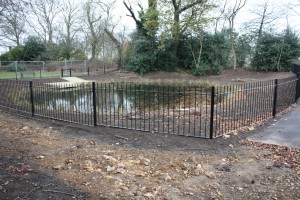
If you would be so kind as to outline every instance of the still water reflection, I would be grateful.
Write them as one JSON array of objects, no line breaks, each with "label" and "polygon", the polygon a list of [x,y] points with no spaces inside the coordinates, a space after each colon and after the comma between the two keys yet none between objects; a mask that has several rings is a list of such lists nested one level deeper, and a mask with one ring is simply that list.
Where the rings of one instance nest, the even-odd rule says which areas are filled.
[{"label": "still water reflection", "polygon": [[[174,87],[147,85],[127,85],[105,84],[101,84],[96,87],[96,101],[97,111],[103,114],[116,112],[129,113],[147,109],[153,109],[154,105],[167,106],[179,99],[180,93],[180,88]],[[35,103],[37,107],[43,108],[49,110],[69,110],[84,113],[89,113],[93,112],[93,95],[91,86],[82,86],[78,87],[59,88],[37,91],[35,93]]]}]

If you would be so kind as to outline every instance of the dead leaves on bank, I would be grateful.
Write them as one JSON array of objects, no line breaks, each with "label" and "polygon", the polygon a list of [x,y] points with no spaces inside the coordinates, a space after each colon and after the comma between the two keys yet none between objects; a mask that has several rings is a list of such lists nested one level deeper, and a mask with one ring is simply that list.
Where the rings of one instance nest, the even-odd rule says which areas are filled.
[{"label": "dead leaves on bank", "polygon": [[18,163],[18,166],[12,166],[14,165],[9,166],[6,170],[11,172],[12,173],[19,173],[23,176],[29,175],[28,174],[29,172],[33,172],[34,170],[28,165],[23,164],[25,163]]},{"label": "dead leaves on bank", "polygon": [[265,154],[264,157],[267,158],[271,159],[276,167],[284,167],[288,168],[295,169],[297,174],[300,175],[300,149],[282,146],[274,145],[270,144],[266,144],[250,141],[246,141],[242,140],[241,142],[240,140],[240,144],[252,146],[257,149],[267,150],[271,152],[270,154]]},{"label": "dead leaves on bank", "polygon": [[[134,196],[140,196],[152,199],[156,199],[165,194],[168,187],[172,184],[176,184],[180,181],[187,179],[194,176],[203,176],[203,178],[212,179],[216,178],[215,174],[206,170],[201,163],[194,158],[194,157],[183,160],[171,159],[170,164],[163,165],[152,156],[148,158],[144,155],[134,155],[127,152],[126,155],[121,155],[116,151],[103,151],[102,153],[98,151],[98,155],[80,157],[67,159],[63,164],[55,163],[52,168],[59,173],[64,175],[76,173],[78,176],[82,186],[92,190],[97,181],[101,180],[110,184],[115,188],[114,191],[123,195]],[[133,188],[138,184],[136,183],[143,184],[136,189]],[[146,187],[143,191],[142,186]],[[147,182],[151,179],[151,183]]]}]

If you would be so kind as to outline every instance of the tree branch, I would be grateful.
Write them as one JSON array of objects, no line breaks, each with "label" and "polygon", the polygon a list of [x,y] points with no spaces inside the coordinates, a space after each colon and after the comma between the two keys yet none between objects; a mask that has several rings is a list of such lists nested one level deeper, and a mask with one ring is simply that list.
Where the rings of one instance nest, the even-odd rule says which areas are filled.
[{"label": "tree branch", "polygon": [[127,15],[131,17],[132,17],[137,24],[141,22],[136,18],[136,17],[130,4],[128,7],[128,5],[124,0],[123,3],[126,8],[130,13],[132,15]]},{"label": "tree branch", "polygon": [[[192,7],[198,4],[204,3],[208,0],[198,0],[193,3],[187,5],[177,11],[178,15],[179,14]],[[173,1],[175,0],[171,0]]]},{"label": "tree branch", "polygon": [[117,47],[118,48],[122,47],[121,46],[121,43],[114,37],[113,33],[106,28],[104,28],[105,33],[106,33],[113,42]]}]

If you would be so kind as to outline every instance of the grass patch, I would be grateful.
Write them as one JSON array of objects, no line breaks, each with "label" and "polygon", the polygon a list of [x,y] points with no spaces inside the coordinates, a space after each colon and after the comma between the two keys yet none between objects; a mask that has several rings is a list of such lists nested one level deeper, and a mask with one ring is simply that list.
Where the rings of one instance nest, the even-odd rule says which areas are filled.
[{"label": "grass patch", "polygon": [[7,79],[16,78],[16,73],[14,72],[0,72],[0,79]]},{"label": "grass patch", "polygon": [[[40,74],[40,71],[33,71],[31,72],[35,73],[35,77],[32,75],[34,74],[26,74],[25,72],[21,78],[21,73],[23,72],[18,72],[17,75],[18,78],[22,79],[29,78],[56,78],[61,77],[61,72],[57,71],[51,72],[41,72]],[[16,72],[5,72],[1,71],[0,74],[0,79],[15,79],[16,77]]]}]

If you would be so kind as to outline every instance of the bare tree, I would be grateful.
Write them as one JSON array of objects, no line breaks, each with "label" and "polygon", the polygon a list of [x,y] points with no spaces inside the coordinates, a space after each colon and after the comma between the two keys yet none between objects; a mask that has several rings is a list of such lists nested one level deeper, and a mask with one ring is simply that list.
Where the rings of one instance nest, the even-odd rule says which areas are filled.
[{"label": "bare tree", "polygon": [[112,10],[113,9],[116,2],[115,0],[114,1],[108,2],[98,2],[98,3],[102,9],[102,10],[105,14],[104,25],[104,31],[108,36],[113,43],[114,43],[118,53],[118,61],[117,63],[119,70],[122,66],[122,50],[123,50],[121,41],[114,32],[115,28],[117,25],[117,23],[113,23],[111,14]]},{"label": "bare tree", "polygon": [[61,34],[62,34],[65,46],[65,51],[67,60],[68,59],[70,59],[72,51],[74,44],[73,45],[74,41],[76,35],[80,29],[80,23],[77,23],[81,20],[79,20],[80,16],[79,17],[80,4],[75,2],[71,0],[68,0],[62,4],[61,7],[62,13],[61,11],[62,17],[62,23]]},{"label": "bare tree", "polygon": [[102,13],[98,11],[99,7],[98,5],[97,7],[97,1],[91,0],[89,0],[85,3],[84,8],[85,16],[87,28],[85,32],[87,36],[88,41],[91,46],[91,59],[95,61],[99,53],[100,44],[102,33],[103,35],[104,22],[102,19]]},{"label": "bare tree", "polygon": [[229,24],[229,32],[230,40],[231,54],[233,62],[233,69],[235,70],[237,65],[237,61],[235,47],[235,37],[234,30],[235,20],[238,13],[246,4],[247,0],[235,0],[234,6],[232,8],[228,9],[227,16],[227,17]]},{"label": "bare tree", "polygon": [[111,31],[106,28],[104,30],[105,32],[109,37],[115,45],[117,49],[118,53],[118,68],[119,70],[122,66],[122,44],[116,37],[113,32],[113,28]]},{"label": "bare tree", "polygon": [[[5,13],[5,9],[6,10],[10,7],[15,6],[17,2],[14,0],[1,0],[0,3],[0,16],[1,18],[4,11]],[[0,21],[1,23],[1,19],[0,17]],[[20,3],[23,1],[18,2]]]},{"label": "bare tree", "polygon": [[[229,5],[229,0],[225,0],[224,2],[222,1],[220,1],[224,4],[218,7],[218,14],[215,18],[215,34],[218,30],[218,26],[221,20],[222,19],[226,19],[225,13],[226,11],[227,6]],[[222,27],[224,27],[224,22],[223,25]]]},{"label": "bare tree", "polygon": [[251,10],[250,12],[256,15],[256,17],[248,23],[248,26],[254,27],[254,30],[257,36],[257,39],[261,38],[263,31],[264,30],[266,26],[271,24],[279,18],[279,13],[275,11],[275,8],[269,0],[265,0],[260,4],[255,5],[255,10]]},{"label": "bare tree", "polygon": [[61,9],[60,5],[58,0],[33,0],[31,3],[32,18],[29,19],[28,22],[31,27],[35,32],[38,35],[47,43],[49,44],[53,43],[54,34],[55,28],[56,30],[55,22]]},{"label": "bare tree", "polygon": [[5,45],[12,46],[19,46],[21,43],[21,37],[25,32],[25,22],[26,16],[24,11],[25,7],[24,5],[19,2],[20,3],[14,3],[10,2],[12,3],[10,4],[5,5],[5,8],[3,8],[2,7],[0,17],[1,15],[0,32],[0,37],[5,41],[9,43]]}]

